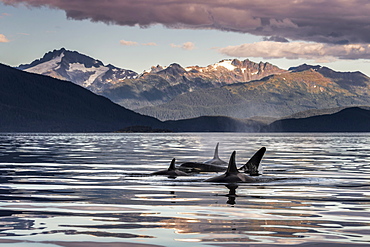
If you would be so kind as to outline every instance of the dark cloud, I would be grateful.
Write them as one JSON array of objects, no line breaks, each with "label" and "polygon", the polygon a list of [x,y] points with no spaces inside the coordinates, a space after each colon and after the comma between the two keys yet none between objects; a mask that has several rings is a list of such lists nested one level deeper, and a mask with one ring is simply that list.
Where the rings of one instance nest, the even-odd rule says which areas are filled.
[{"label": "dark cloud", "polygon": [[35,7],[45,6],[64,10],[68,18],[79,20],[88,19],[92,21],[112,24],[147,27],[151,25],[158,24],[173,28],[212,29],[249,33],[266,37],[284,37],[290,40],[299,40],[338,44],[359,43],[370,43],[370,5],[367,0],[244,0],[232,0],[228,1],[220,0],[157,0],[153,1],[141,0],[75,0],[71,1],[61,0],[0,0],[6,4],[15,5],[22,3]]}]

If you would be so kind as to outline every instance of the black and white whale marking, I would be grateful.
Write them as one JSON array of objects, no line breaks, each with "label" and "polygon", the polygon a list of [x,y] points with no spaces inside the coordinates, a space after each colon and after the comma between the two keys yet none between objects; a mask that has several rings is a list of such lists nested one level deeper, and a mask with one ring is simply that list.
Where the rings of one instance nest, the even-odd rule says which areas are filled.
[{"label": "black and white whale marking", "polygon": [[236,154],[236,151],[234,151],[231,156],[229,162],[228,167],[225,173],[221,175],[210,178],[205,180],[205,182],[211,182],[230,183],[252,183],[257,181],[256,179],[241,172],[237,169],[235,158]]},{"label": "black and white whale marking", "polygon": [[189,174],[180,170],[176,168],[175,163],[175,158],[173,158],[170,165],[168,169],[157,171],[150,174],[153,175],[165,175],[169,177],[170,178],[176,178],[178,176],[188,176]]}]

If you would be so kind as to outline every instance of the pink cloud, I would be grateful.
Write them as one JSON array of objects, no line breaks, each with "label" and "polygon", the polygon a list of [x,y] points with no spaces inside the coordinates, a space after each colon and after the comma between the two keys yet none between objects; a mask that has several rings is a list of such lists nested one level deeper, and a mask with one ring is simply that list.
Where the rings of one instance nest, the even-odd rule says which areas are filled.
[{"label": "pink cloud", "polygon": [[127,46],[140,46],[138,45],[147,46],[157,46],[157,44],[153,42],[150,42],[141,44],[137,43],[139,42],[133,41],[120,40],[120,42],[118,42],[122,45]]},{"label": "pink cloud", "polygon": [[142,44],[144,46],[157,46],[157,44],[153,42],[151,42]]},{"label": "pink cloud", "polygon": [[120,44],[126,46],[134,46],[139,45],[138,42],[132,41],[130,41],[120,40]]},{"label": "pink cloud", "polygon": [[0,19],[8,16],[11,16],[11,14],[7,13],[1,13],[0,15]]},{"label": "pink cloud", "polygon": [[279,42],[263,41],[250,44],[244,44],[237,46],[232,46],[221,48],[218,51],[223,54],[233,57],[262,57],[266,59],[277,58],[295,59],[302,58],[319,61],[332,61],[338,59],[370,59],[370,44],[353,44],[339,45],[319,43],[293,42],[288,43],[284,42]]},{"label": "pink cloud", "polygon": [[172,44],[169,45],[173,48],[182,48],[184,50],[194,50],[196,48],[194,43],[192,42],[186,42],[180,45]]},{"label": "pink cloud", "polygon": [[10,41],[5,35],[1,34],[0,35],[0,43],[3,43],[10,42]]}]

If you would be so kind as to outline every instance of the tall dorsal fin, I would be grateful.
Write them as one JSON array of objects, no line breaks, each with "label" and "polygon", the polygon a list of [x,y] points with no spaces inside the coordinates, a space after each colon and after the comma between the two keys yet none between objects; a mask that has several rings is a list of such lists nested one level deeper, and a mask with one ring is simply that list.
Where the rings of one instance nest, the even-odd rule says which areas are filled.
[{"label": "tall dorsal fin", "polygon": [[265,152],[266,152],[266,148],[264,147],[263,147],[257,151],[250,159],[245,165],[244,168],[251,176],[256,176],[260,175],[259,172],[259,166],[261,161],[263,157]]},{"label": "tall dorsal fin", "polygon": [[168,169],[168,171],[175,170],[176,169],[175,166],[175,158],[173,158],[170,165]]},{"label": "tall dorsal fin", "polygon": [[239,173],[238,169],[237,168],[235,159],[236,151],[233,151],[233,152],[230,158],[228,166],[226,173],[228,176],[228,174],[232,174]]},{"label": "tall dorsal fin", "polygon": [[219,143],[218,142],[215,148],[214,155],[213,159],[219,159],[218,150]]}]

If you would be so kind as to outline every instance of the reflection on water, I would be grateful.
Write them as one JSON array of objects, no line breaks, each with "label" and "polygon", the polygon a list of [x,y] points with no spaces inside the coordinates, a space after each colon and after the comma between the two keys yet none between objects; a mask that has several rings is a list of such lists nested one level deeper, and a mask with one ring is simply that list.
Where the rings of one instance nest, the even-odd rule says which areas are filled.
[{"label": "reflection on water", "polygon": [[[0,134],[0,246],[79,246],[190,246],[244,246],[248,245],[269,246],[273,244],[292,245],[321,243],[326,245],[341,246],[370,245],[370,134],[269,134],[209,133],[205,134]],[[237,150],[237,161],[241,166],[257,150],[264,145],[268,149],[262,162],[264,166],[264,178],[275,178],[270,182],[251,184],[238,184],[230,185],[202,182],[215,174],[200,174],[172,179],[161,176],[148,176],[151,172],[167,168],[173,157],[179,162],[204,161],[212,158],[214,146],[220,141],[220,158],[227,160],[232,151]]]}]

